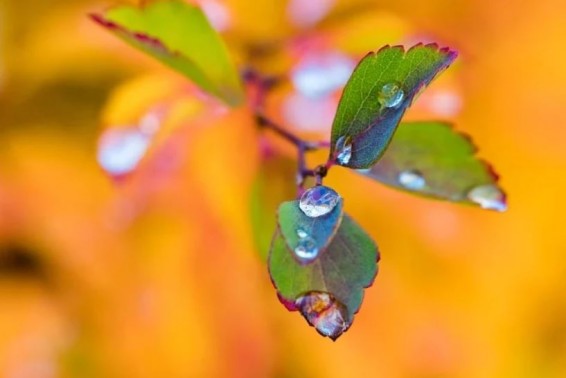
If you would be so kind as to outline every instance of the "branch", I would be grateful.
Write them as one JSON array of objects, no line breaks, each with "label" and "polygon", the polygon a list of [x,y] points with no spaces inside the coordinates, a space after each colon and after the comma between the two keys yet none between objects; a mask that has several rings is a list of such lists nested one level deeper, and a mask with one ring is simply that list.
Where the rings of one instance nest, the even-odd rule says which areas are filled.
[{"label": "branch", "polygon": [[330,168],[334,163],[334,159],[330,159],[323,165],[319,165],[313,169],[309,169],[306,165],[306,161],[305,156],[307,152],[314,151],[321,149],[326,149],[330,147],[329,141],[307,141],[283,127],[279,125],[263,114],[264,103],[268,92],[278,83],[278,79],[273,77],[268,78],[261,76],[258,72],[251,69],[246,69],[242,75],[252,94],[251,106],[255,110],[257,123],[259,127],[270,130],[289,142],[297,148],[298,159],[297,176],[297,192],[300,197],[304,191],[304,185],[307,177],[315,177],[316,185],[321,185]]}]

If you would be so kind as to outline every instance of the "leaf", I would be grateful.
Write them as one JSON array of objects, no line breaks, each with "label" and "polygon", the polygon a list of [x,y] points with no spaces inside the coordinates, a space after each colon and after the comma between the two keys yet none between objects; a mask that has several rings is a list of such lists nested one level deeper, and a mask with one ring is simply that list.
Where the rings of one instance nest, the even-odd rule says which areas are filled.
[{"label": "leaf", "polygon": [[153,2],[142,8],[127,6],[122,6],[111,9],[103,15],[93,14],[92,19],[133,46],[151,55],[172,68],[180,72],[191,79],[204,90],[218,97],[234,107],[244,102],[244,92],[235,66],[231,61],[227,50],[221,38],[211,26],[202,11],[198,8],[178,0]]},{"label": "leaf", "polygon": [[[363,289],[371,285],[377,273],[377,263],[379,259],[378,249],[373,241],[350,217],[345,214],[337,233],[324,253],[310,265],[302,265],[294,258],[283,237],[280,230],[276,230],[272,243],[268,264],[271,277],[280,298],[290,310],[300,310],[310,324],[316,327],[319,332],[334,339],[347,329],[352,322],[354,314],[359,310],[363,297]],[[336,313],[344,320],[341,326],[332,327],[334,323]]]},{"label": "leaf", "polygon": [[384,152],[404,113],[419,92],[430,83],[437,74],[448,67],[457,56],[456,52],[452,51],[447,48],[439,49],[436,44],[417,44],[405,52],[402,46],[386,46],[375,53],[371,53],[361,60],[345,87],[333,124],[331,141],[330,160],[340,153],[335,145],[341,140],[349,140],[352,146],[351,157],[336,163],[351,168],[367,168],[373,165]]},{"label": "leaf", "polygon": [[[325,215],[314,218],[307,216],[299,207],[299,201],[290,201],[282,203],[279,208],[277,214],[279,230],[286,243],[289,250],[293,251],[306,240],[311,241],[312,245],[319,252],[315,253],[317,259],[323,253],[335,235],[341,223],[343,215],[343,200],[340,198],[332,211]],[[299,263],[309,263],[313,261],[310,258],[304,259],[297,257]]]},{"label": "leaf", "polygon": [[[411,122],[400,125],[389,147],[377,164],[363,174],[373,178],[385,184],[414,193],[446,200],[477,205],[490,209],[502,211],[506,209],[505,194],[497,185],[498,176],[494,172],[489,164],[475,156],[477,150],[468,136],[457,132],[448,123],[438,122]],[[482,200],[482,187],[484,195]]]}]

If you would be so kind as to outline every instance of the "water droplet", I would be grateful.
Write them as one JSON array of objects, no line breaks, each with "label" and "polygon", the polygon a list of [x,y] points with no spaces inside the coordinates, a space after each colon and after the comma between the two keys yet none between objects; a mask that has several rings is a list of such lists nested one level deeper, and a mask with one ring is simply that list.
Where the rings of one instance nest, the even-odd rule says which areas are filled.
[{"label": "water droplet", "polygon": [[299,228],[295,231],[297,232],[297,236],[302,239],[303,238],[305,238],[309,236],[307,232],[301,228]]},{"label": "water droplet", "polygon": [[345,306],[328,293],[314,291],[298,298],[295,302],[296,307],[298,308],[309,324],[316,328],[319,333],[332,339],[335,340],[344,332],[348,329],[351,324]]},{"label": "water droplet", "polygon": [[346,165],[350,161],[352,154],[352,147],[351,138],[346,136],[341,136],[336,143],[336,161],[342,165]]},{"label": "water droplet", "polygon": [[299,203],[299,208],[309,217],[319,217],[330,213],[335,208],[341,197],[332,189],[328,187],[320,185],[311,188],[305,191],[301,197]]},{"label": "water droplet", "polygon": [[315,259],[318,255],[319,250],[314,239],[307,235],[304,237],[300,238],[297,245],[294,250],[295,254],[299,259],[304,261],[309,262]]},{"label": "water droplet", "polygon": [[407,170],[399,173],[398,180],[401,185],[406,188],[412,190],[420,190],[424,188],[426,184],[426,181],[422,173],[416,170]]},{"label": "water droplet", "polygon": [[102,168],[110,174],[116,176],[124,175],[135,169],[149,147],[150,138],[137,128],[132,127],[130,128],[116,128],[106,130],[101,136],[98,143],[97,158],[98,162]]},{"label": "water droplet", "polygon": [[381,89],[378,95],[378,100],[382,107],[389,108],[394,108],[400,105],[404,98],[404,92],[402,88],[396,83],[386,83]]},{"label": "water droplet", "polygon": [[494,210],[502,212],[507,210],[507,206],[505,194],[495,185],[491,184],[487,184],[472,188],[468,193],[467,196],[469,200],[479,205],[485,209]]}]

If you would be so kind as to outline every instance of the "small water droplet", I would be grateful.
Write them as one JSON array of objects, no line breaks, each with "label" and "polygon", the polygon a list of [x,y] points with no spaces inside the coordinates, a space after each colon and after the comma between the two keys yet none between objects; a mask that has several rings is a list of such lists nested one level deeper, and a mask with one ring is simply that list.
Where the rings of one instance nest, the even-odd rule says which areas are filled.
[{"label": "small water droplet", "polygon": [[299,228],[295,231],[297,232],[297,236],[302,239],[303,238],[305,238],[309,236],[307,232],[301,228]]},{"label": "small water droplet", "polygon": [[307,235],[304,237],[300,238],[297,245],[294,250],[295,254],[299,259],[304,261],[309,262],[315,259],[318,255],[319,250],[314,239]]},{"label": "small water droplet", "polygon": [[426,184],[426,181],[422,173],[416,170],[407,170],[399,173],[398,180],[401,185],[406,188],[412,190],[420,190],[424,188]]},{"label": "small water droplet", "polygon": [[330,213],[335,208],[341,197],[332,189],[325,186],[319,185],[306,190],[301,197],[299,203],[299,207],[303,212],[305,214],[310,217],[319,217]]},{"label": "small water droplet", "polygon": [[336,143],[336,161],[342,165],[346,165],[350,161],[352,154],[352,147],[351,138],[346,136],[341,136]]},{"label": "small water droplet", "polygon": [[378,95],[378,100],[382,107],[389,108],[394,108],[400,105],[404,98],[404,92],[402,88],[396,83],[386,83],[381,89]]},{"label": "small water droplet", "polygon": [[468,192],[467,196],[469,200],[479,205],[485,209],[494,210],[502,212],[507,210],[507,206],[505,194],[495,185],[491,184],[487,184],[479,186],[473,188]]},{"label": "small water droplet", "polygon": [[296,300],[295,304],[310,325],[316,328],[319,333],[332,339],[335,340],[344,332],[348,329],[351,324],[345,306],[328,293],[312,291],[300,297]]}]

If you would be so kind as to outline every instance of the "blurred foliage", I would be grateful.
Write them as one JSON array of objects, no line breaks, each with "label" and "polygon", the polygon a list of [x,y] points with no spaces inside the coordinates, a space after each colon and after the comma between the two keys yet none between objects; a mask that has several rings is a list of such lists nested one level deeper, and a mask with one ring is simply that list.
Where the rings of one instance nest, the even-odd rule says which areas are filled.
[{"label": "blurred foliage", "polygon": [[[452,120],[482,146],[481,156],[497,162],[503,184],[512,194],[508,213],[496,214],[414,198],[336,169],[327,182],[348,199],[346,209],[380,244],[383,259],[376,287],[365,294],[364,311],[356,316],[356,325],[335,345],[313,333],[297,315],[282,311],[255,248],[248,218],[249,204],[244,200],[257,185],[255,173],[260,162],[254,136],[241,133],[247,115],[215,113],[212,124],[182,127],[175,121],[195,117],[194,108],[181,96],[162,100],[174,105],[169,132],[173,133],[129,179],[111,180],[96,164],[96,141],[101,125],[110,125],[102,108],[110,93],[140,74],[158,74],[181,86],[186,83],[92,24],[85,16],[108,5],[82,0],[55,2],[4,0],[0,5],[0,372],[6,377],[183,377],[348,376],[423,377],[566,377],[565,233],[559,219],[566,210],[564,200],[566,157],[563,149],[566,72],[563,67],[566,4],[558,0],[530,1],[512,5],[485,1],[376,2],[367,0],[337,0],[326,19],[313,26],[293,26],[287,17],[286,2],[227,0],[230,24],[225,34],[236,60],[252,59],[255,65],[275,73],[286,72],[301,56],[301,48],[279,49],[291,35],[322,50],[331,46],[357,55],[384,44],[436,40],[459,50],[459,64],[434,83],[407,115],[410,119],[437,118]],[[268,105],[276,114],[293,86],[283,86]],[[125,110],[120,124],[138,119],[147,109],[141,106],[139,111]],[[151,80],[136,98],[140,103],[156,95]],[[225,154],[208,154],[212,139]],[[272,149],[287,157],[286,147],[273,142]],[[325,130],[303,129],[304,136],[321,135]],[[322,162],[325,153],[308,157]],[[128,108],[110,100],[109,107]]]}]

